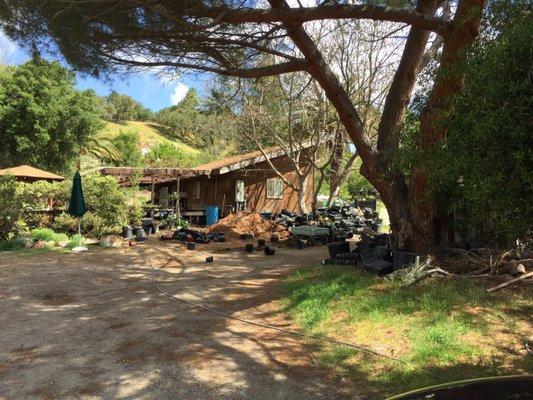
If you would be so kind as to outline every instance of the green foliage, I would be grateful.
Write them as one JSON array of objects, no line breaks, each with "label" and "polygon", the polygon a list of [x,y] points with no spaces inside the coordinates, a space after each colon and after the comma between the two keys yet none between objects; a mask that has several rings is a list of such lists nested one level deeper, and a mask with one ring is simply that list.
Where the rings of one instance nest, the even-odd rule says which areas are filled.
[{"label": "green foliage", "polygon": [[73,233],[77,231],[78,222],[76,218],[67,213],[63,212],[54,218],[53,227],[56,231],[62,232]]},{"label": "green foliage", "polygon": [[30,61],[14,68],[0,70],[0,148],[0,165],[5,167],[23,164],[29,164],[36,167],[54,171],[67,171],[72,166],[80,147],[102,127],[97,108],[97,99],[92,91],[77,91],[74,87],[74,74],[55,62],[49,62],[37,57]]},{"label": "green foliage", "polygon": [[165,128],[170,136],[185,138],[194,136],[197,126],[197,121],[199,117],[199,99],[197,93],[194,89],[190,89],[183,100],[176,105],[163,109],[157,113],[155,119],[161,126]]},{"label": "green foliage", "polygon": [[140,146],[139,133],[132,131],[121,131],[111,140],[118,153],[114,159],[107,160],[115,166],[123,166],[136,167],[142,165],[142,156]]},{"label": "green foliage", "polygon": [[152,112],[141,104],[129,96],[120,94],[114,91],[108,96],[100,99],[100,110],[102,119],[115,122],[120,122],[130,120],[146,121],[152,118]]},{"label": "green foliage", "polygon": [[207,162],[215,158],[211,155],[219,156],[221,148],[227,147],[231,140],[230,139],[235,130],[236,121],[227,110],[216,106],[211,96],[202,103],[194,89],[190,89],[184,99],[176,105],[161,110],[156,116],[157,123],[160,124],[168,136],[184,140],[197,147],[201,147],[203,150],[200,156],[202,158],[201,162],[196,158],[189,163],[197,165],[202,162]]},{"label": "green foliage", "polygon": [[32,183],[18,182],[17,185],[17,191],[21,200],[22,207],[27,210],[41,210],[45,209],[49,206],[49,202],[59,202],[54,206],[59,207],[66,206],[66,202],[70,193],[70,187],[67,181],[63,182],[57,182],[37,181]]},{"label": "green foliage", "polygon": [[17,184],[14,177],[7,175],[0,175],[0,240],[8,240],[11,235],[17,232],[18,225],[17,224],[22,215],[22,208],[20,202],[20,197],[17,192]]},{"label": "green foliage", "polygon": [[102,176],[98,174],[85,176],[83,180],[83,188],[88,212],[82,219],[82,223],[86,228],[95,230],[96,234],[115,232],[119,232],[127,218],[127,204],[129,199],[125,190],[121,188],[115,178],[108,176]]},{"label": "green foliage", "polygon": [[9,240],[0,240],[0,251],[15,251],[20,250],[24,248],[26,243],[25,239],[19,236]]},{"label": "green foliage", "polygon": [[[123,225],[127,225],[130,206],[127,204],[131,196],[130,192],[120,187],[117,181],[113,177],[96,174],[83,176],[82,181],[86,203],[88,211],[81,220],[81,225],[84,232],[98,236],[105,233],[118,233]],[[42,209],[48,205],[47,201],[49,197],[53,199],[54,209],[65,209],[68,203],[72,182],[68,180],[63,182],[47,183],[48,182],[20,183],[16,184],[18,198],[16,202],[17,206],[21,211],[20,218],[23,210]],[[56,216],[52,224],[47,220],[37,221],[35,217],[47,214],[34,214],[26,211],[24,217],[32,226],[51,227],[60,232],[73,233],[77,232],[77,219],[64,212]],[[142,209],[136,211],[142,213]]]},{"label": "green foliage", "polygon": [[464,90],[456,97],[453,109],[447,119],[448,133],[441,147],[436,149],[433,168],[432,183],[437,197],[455,218],[456,228],[471,241],[496,241],[508,243],[527,235],[533,215],[531,204],[533,203],[533,175],[530,167],[533,163],[533,156],[531,143],[533,98],[531,71],[533,56],[533,30],[528,11],[517,12],[524,4],[517,3],[503,7],[500,3],[496,13],[491,13],[491,28],[473,47],[464,66],[467,76]]},{"label": "green foliage", "polygon": [[57,233],[53,230],[49,228],[38,228],[30,231],[30,235],[33,241],[41,240],[45,242],[54,242],[55,245],[59,245],[61,243],[67,242],[69,239],[67,235],[62,233]]},{"label": "green foliage", "polygon": [[86,244],[86,240],[82,235],[80,238],[79,234],[76,234],[71,237],[66,246],[67,249],[71,249],[78,246],[85,246]]},{"label": "green foliage", "polygon": [[145,163],[153,167],[189,167],[192,160],[188,157],[180,150],[172,144],[167,142],[162,142],[148,152],[145,157]]},{"label": "green foliage", "polygon": [[[362,175],[360,173],[357,168],[351,172],[347,179],[345,186],[345,189],[348,193],[350,198],[352,199],[363,194],[367,194],[370,191],[374,190],[374,189],[370,182]],[[346,197],[342,196],[342,192],[340,197]]]}]

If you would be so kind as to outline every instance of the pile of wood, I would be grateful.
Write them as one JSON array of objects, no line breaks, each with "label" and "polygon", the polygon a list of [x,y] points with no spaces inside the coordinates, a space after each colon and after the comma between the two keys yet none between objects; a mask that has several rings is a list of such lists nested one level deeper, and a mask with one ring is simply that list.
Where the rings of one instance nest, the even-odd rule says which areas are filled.
[{"label": "pile of wood", "polygon": [[[508,278],[503,282],[486,290],[492,292],[513,284],[533,277],[533,253],[519,248],[504,252],[500,257],[494,257],[489,249],[464,250],[462,249],[447,249],[456,255],[453,260],[447,259],[445,264],[454,271],[458,268],[453,268],[455,265],[461,263],[463,267],[462,273],[452,273],[438,266],[435,258],[430,255],[422,264],[418,257],[414,265],[397,271],[389,275],[387,279],[397,282],[401,286],[409,286],[427,277],[437,275],[460,276],[473,278],[480,277],[488,277],[496,275],[507,275]],[[468,272],[465,272],[465,265]]]}]

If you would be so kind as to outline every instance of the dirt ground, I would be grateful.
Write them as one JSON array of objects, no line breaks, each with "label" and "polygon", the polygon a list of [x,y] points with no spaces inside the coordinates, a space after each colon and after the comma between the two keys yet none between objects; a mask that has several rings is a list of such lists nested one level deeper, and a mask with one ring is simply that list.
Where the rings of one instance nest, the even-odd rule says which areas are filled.
[{"label": "dirt ground", "polygon": [[[0,256],[0,313],[2,322],[0,340],[0,399],[331,399],[358,398],[356,390],[317,364],[306,346],[292,336],[222,318],[165,297],[152,284],[150,270],[138,253],[128,248],[108,250],[92,250],[84,255],[49,253],[40,255]],[[295,330],[285,316],[277,312],[275,302],[280,296],[280,280],[297,266],[308,266],[326,256],[327,249],[321,246],[304,250],[279,249],[278,254],[269,258],[261,252],[246,254],[241,252],[215,253],[215,263],[205,263],[206,251],[188,251],[171,242],[153,241],[141,246],[157,268],[161,268],[159,279],[164,290],[233,315]]]}]

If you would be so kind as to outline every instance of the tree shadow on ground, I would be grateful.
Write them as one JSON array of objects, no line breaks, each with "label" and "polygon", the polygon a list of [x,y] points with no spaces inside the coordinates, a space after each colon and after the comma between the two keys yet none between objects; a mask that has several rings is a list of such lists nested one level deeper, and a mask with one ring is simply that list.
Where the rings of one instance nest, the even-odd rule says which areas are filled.
[{"label": "tree shadow on ground", "polygon": [[[108,251],[96,251],[89,254],[45,254],[13,261],[8,265],[0,265],[1,314],[6,317],[0,342],[0,397],[24,399],[31,398],[178,399],[200,398],[205,399],[283,399],[352,398],[353,391],[336,382],[328,370],[313,365],[306,347],[294,337],[223,318],[172,300],[158,292],[151,283],[152,275],[144,259],[131,249]],[[187,253],[174,247],[145,245],[145,251],[159,270],[159,283],[165,290],[230,314],[264,322],[264,314],[274,315],[268,305],[279,297],[279,281],[297,262],[297,258],[290,256],[273,266],[272,260],[258,255],[219,254],[211,266],[203,262],[205,255]],[[288,327],[288,321],[272,319],[271,324]]]}]

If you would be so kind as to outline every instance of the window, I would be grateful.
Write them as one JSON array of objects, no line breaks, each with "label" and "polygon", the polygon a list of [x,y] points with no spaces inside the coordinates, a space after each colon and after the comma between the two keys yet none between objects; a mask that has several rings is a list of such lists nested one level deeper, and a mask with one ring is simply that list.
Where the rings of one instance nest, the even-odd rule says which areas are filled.
[{"label": "window", "polygon": [[202,182],[199,181],[195,182],[193,193],[193,198],[198,199],[201,197],[201,183]]},{"label": "window", "polygon": [[274,178],[270,179],[267,179],[267,198],[274,199],[282,199],[283,197],[283,191],[284,187],[282,179],[278,178]]}]

